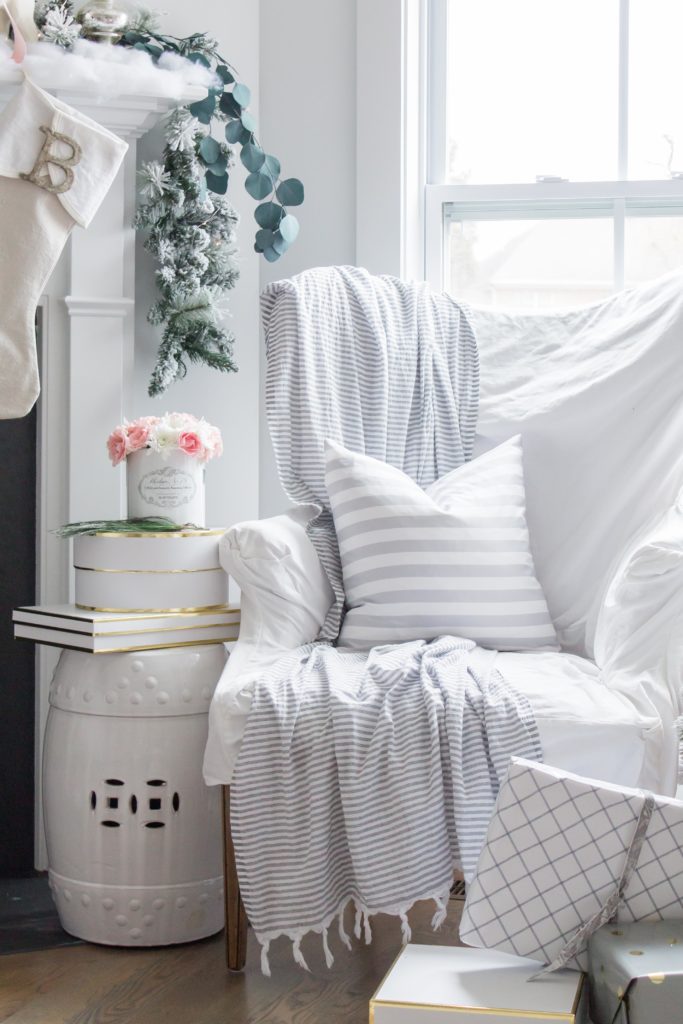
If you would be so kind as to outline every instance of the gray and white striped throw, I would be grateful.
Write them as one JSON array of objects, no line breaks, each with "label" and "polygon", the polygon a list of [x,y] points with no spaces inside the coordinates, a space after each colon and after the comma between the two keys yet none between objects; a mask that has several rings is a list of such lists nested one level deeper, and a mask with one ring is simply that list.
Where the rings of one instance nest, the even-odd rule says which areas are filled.
[{"label": "gray and white striped throw", "polygon": [[403,282],[390,276],[375,276],[355,267],[318,268],[268,286],[262,294],[261,307],[267,350],[266,401],[268,422],[280,479],[288,498],[296,504],[316,503],[323,513],[307,527],[336,596],[320,636],[334,641],[339,633],[344,601],[339,554],[325,485],[324,442],[329,438],[354,451],[363,452],[400,468],[423,488],[472,457],[478,406],[478,356],[475,338],[464,309],[451,296],[432,292],[426,284]]},{"label": "gray and white striped throw", "polygon": [[528,700],[508,687],[494,666],[495,655],[461,639],[442,637],[429,643],[420,641],[376,648],[368,655],[342,651],[325,644],[311,644],[285,655],[257,685],[231,787],[231,823],[241,890],[249,920],[262,947],[262,969],[268,974],[268,944],[283,934],[292,940],[295,960],[305,967],[300,941],[310,931],[321,935],[328,965],[332,964],[332,945],[328,933],[334,924],[341,942],[349,942],[343,923],[346,906],[356,904],[355,932],[370,941],[370,915],[385,913],[400,916],[405,942],[411,937],[406,914],[416,900],[435,900],[434,927],[443,922],[454,868],[460,862],[467,879],[472,877],[496,799],[512,754],[540,761],[542,747]]},{"label": "gray and white striped throw", "polygon": [[340,551],[347,608],[339,639],[340,644],[356,651],[382,644],[452,635],[473,640],[481,646],[502,651],[557,647],[556,635],[540,583],[536,579],[526,519],[521,437],[517,436],[447,474],[423,490],[401,471],[368,456],[354,453],[331,441],[326,444],[326,483]]}]

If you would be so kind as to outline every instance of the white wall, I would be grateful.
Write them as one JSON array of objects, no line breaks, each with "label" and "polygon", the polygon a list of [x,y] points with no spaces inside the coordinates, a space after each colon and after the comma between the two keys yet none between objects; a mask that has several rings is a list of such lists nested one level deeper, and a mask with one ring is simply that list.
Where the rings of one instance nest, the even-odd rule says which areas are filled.
[{"label": "white wall", "polygon": [[[242,219],[239,237],[242,264],[240,281],[226,299],[231,315],[228,323],[236,336],[235,355],[240,371],[236,374],[222,374],[199,365],[190,366],[186,380],[173,384],[163,397],[152,399],[147,396],[147,387],[159,339],[158,330],[147,325],[145,315],[155,293],[152,262],[138,240],[136,256],[136,343],[134,396],[128,417],[174,410],[203,415],[222,430],[225,444],[225,456],[207,467],[207,523],[219,526],[258,516],[259,464],[259,333],[258,321],[259,259],[253,251],[252,224],[254,202],[243,189],[244,170],[239,163],[233,170],[229,197]],[[258,117],[259,87],[259,4],[250,0],[194,0],[190,5],[183,0],[166,0],[162,18],[164,31],[181,37],[195,31],[206,31],[219,41],[221,52],[239,72],[240,78],[252,88],[252,109]],[[155,130],[139,142],[139,160],[157,157],[162,136]]]},{"label": "white wall", "polygon": [[[263,407],[264,353],[259,321],[258,292],[268,282],[320,265],[356,263],[356,2],[347,0],[229,0],[219,5],[213,0],[196,0],[190,6],[180,0],[166,0],[164,26],[169,33],[180,35],[203,29],[218,38],[224,53],[252,90],[262,146],[281,159],[284,176],[301,177],[306,189],[306,203],[296,211],[302,229],[295,245],[278,264],[270,265],[253,252],[254,203],[242,188],[243,168],[233,168],[230,198],[243,217],[238,236],[243,261],[241,280],[227,298],[237,342],[235,352],[240,369],[237,375],[225,375],[192,366],[185,381],[173,385],[162,399],[148,399],[146,389],[159,335],[144,320],[154,293],[153,266],[138,242],[137,261],[135,406],[128,415],[176,409],[202,414],[223,429],[227,455],[207,469],[208,521],[214,524],[230,523],[246,518],[276,514],[288,505],[277,478]],[[158,148],[156,133],[140,141],[140,159],[150,159]]]},{"label": "white wall", "polygon": [[[282,160],[283,175],[301,177],[305,186],[305,203],[295,212],[301,223],[301,232],[293,248],[276,264],[261,263],[261,285],[318,266],[356,263],[356,2],[350,0],[261,0],[260,91],[261,143]],[[260,515],[264,517],[282,511],[289,504],[279,484],[266,424],[262,393],[260,485]],[[265,362],[262,345],[262,378]]]}]

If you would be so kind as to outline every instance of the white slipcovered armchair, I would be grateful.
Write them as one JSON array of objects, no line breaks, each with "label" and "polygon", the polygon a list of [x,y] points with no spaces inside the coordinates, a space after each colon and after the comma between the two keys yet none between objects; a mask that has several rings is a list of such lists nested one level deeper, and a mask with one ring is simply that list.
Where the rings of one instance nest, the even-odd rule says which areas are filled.
[{"label": "white slipcovered armchair", "polygon": [[[683,277],[675,274],[586,309],[561,315],[512,316],[475,310],[472,317],[480,350],[481,390],[476,455],[518,433],[523,437],[529,526],[536,567],[562,646],[562,652],[500,653],[497,664],[505,678],[528,698],[535,712],[546,764],[607,781],[673,793],[678,780],[678,720],[683,712],[683,436]],[[204,775],[208,783],[229,785],[256,679],[282,652],[314,640],[332,601],[331,588],[304,527],[311,513],[304,506],[268,520],[237,524],[222,540],[222,564],[242,589],[241,633],[216,692],[211,711]],[[245,929],[227,829],[228,965],[234,969],[243,966]]]}]

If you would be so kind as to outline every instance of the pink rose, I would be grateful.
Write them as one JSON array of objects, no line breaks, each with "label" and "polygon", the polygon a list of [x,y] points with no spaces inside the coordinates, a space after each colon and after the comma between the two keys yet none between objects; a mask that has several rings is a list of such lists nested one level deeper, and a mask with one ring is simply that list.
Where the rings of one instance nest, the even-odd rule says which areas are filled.
[{"label": "pink rose", "polygon": [[124,427],[118,426],[110,435],[106,443],[109,456],[113,466],[116,466],[125,459],[128,452],[128,441],[126,431]]},{"label": "pink rose", "polygon": [[204,455],[204,447],[197,433],[190,431],[182,431],[178,438],[178,446],[181,451],[190,456],[194,456],[201,459]]},{"label": "pink rose", "polygon": [[140,420],[128,425],[127,431],[127,435],[129,450],[131,452],[139,450],[146,446],[149,438],[149,427]]}]

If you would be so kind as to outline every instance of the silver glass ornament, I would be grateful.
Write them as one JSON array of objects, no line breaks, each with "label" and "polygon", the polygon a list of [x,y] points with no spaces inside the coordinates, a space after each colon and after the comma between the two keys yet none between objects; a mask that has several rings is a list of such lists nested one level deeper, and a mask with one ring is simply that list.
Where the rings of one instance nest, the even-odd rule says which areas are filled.
[{"label": "silver glass ornament", "polygon": [[109,44],[116,43],[121,37],[128,23],[129,17],[125,11],[114,6],[112,0],[86,0],[85,4],[81,7],[76,15],[76,20],[82,25],[82,36],[93,41]]}]

